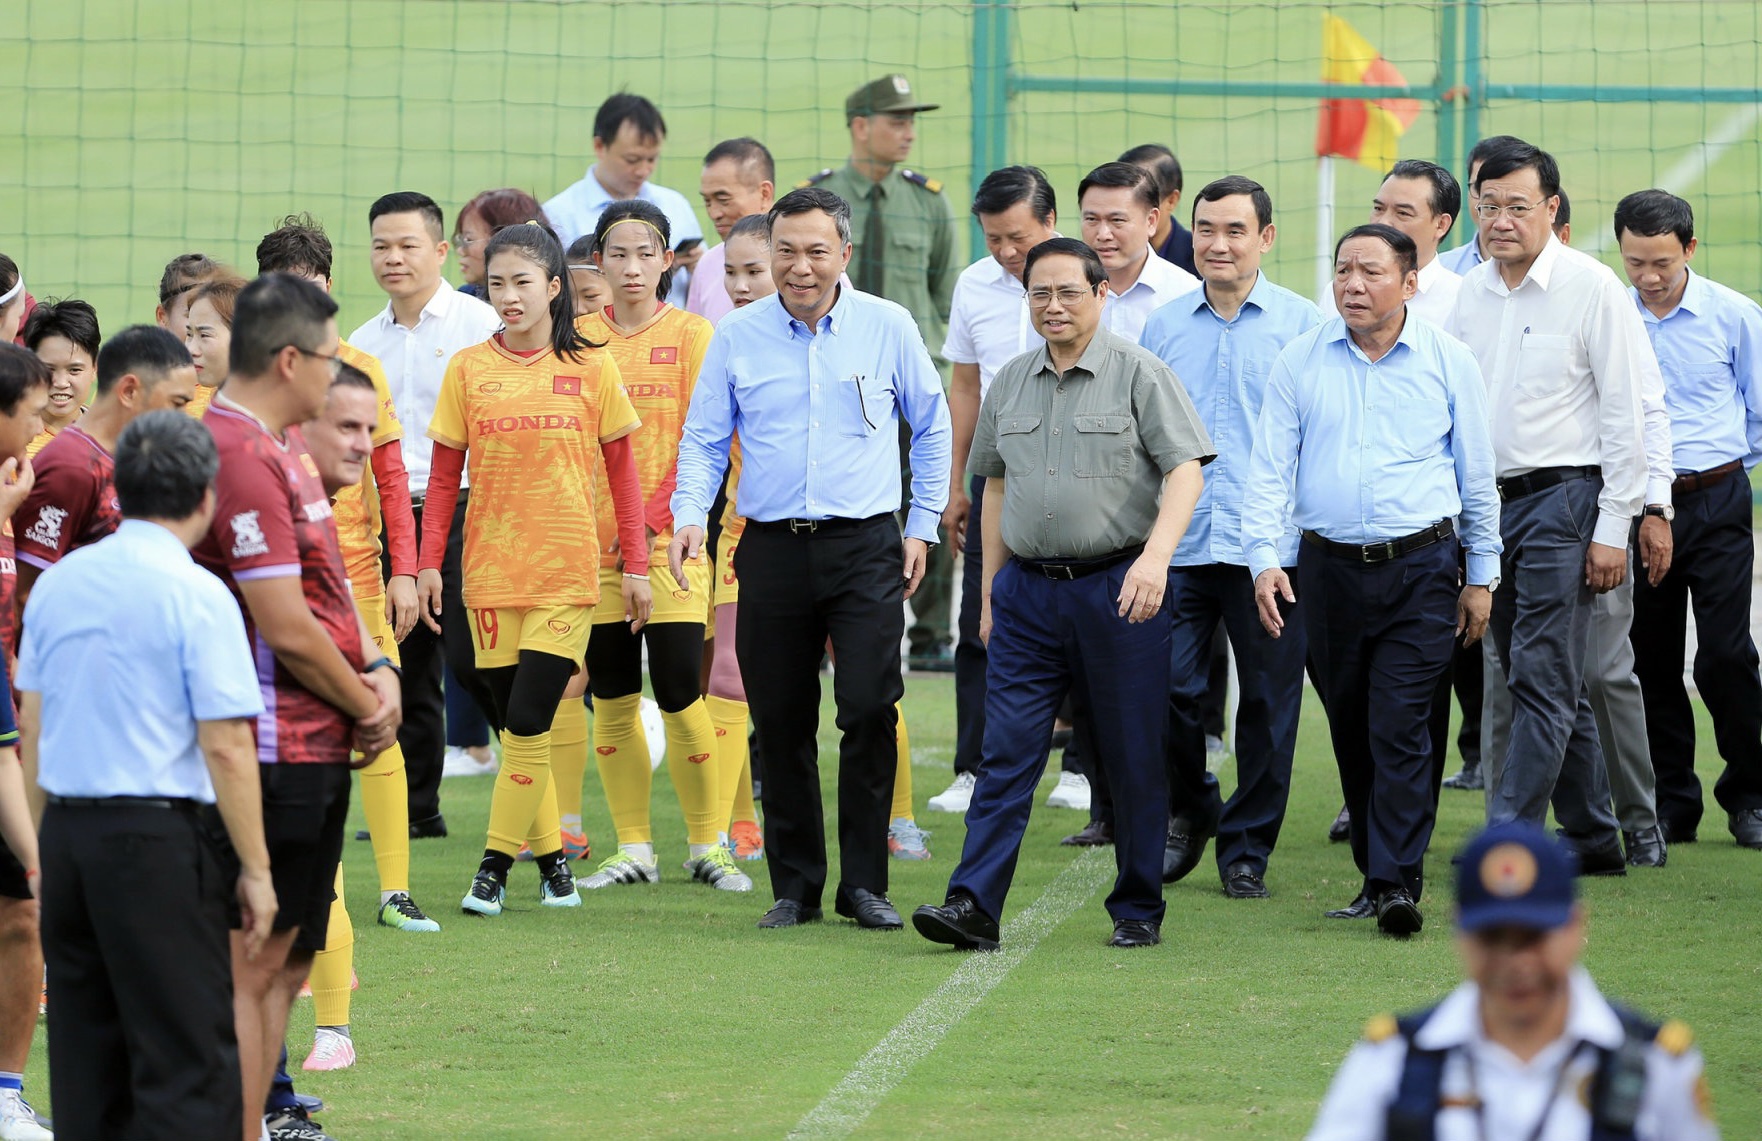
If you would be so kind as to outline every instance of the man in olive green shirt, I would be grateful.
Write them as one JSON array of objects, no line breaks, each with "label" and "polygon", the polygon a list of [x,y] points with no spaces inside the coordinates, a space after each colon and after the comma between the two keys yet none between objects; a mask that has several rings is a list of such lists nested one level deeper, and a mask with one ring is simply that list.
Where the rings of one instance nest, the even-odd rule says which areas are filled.
[{"label": "man in olive green shirt", "polygon": [[[824,170],[799,185],[831,190],[851,205],[853,254],[847,273],[856,288],[900,304],[912,314],[931,353],[938,352],[945,340],[955,281],[964,265],[956,253],[956,222],[940,182],[903,166],[915,139],[915,114],[939,107],[916,98],[906,77],[894,73],[864,85],[845,99],[845,113],[851,141],[851,154],[844,168]],[[936,546],[912,606],[915,621],[908,633],[912,667],[952,671],[950,615],[952,552]]]},{"label": "man in olive green shirt", "polygon": [[1114,922],[1113,947],[1141,947],[1159,943],[1164,908],[1161,877],[1167,801],[1164,749],[1171,654],[1171,618],[1164,604],[1171,559],[1203,487],[1200,467],[1215,455],[1202,422],[1172,371],[1152,353],[1099,327],[1108,276],[1098,254],[1076,239],[1053,238],[1028,253],[1025,270],[1030,315],[1046,345],[1000,368],[982,405],[967,470],[987,480],[982,513],[984,564],[980,633],[989,646],[986,730],[961,861],[951,877],[945,904],[918,908],[913,924],[927,939],[965,949],[995,949],[1000,917],[1059,706],[1068,692],[1088,715],[1116,806],[1115,847],[1118,875],[1106,905]]}]

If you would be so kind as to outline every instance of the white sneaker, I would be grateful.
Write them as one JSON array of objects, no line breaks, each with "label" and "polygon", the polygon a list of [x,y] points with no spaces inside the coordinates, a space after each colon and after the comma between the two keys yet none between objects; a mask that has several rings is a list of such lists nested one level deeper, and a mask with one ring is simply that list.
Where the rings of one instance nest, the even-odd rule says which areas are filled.
[{"label": "white sneaker", "polygon": [[1084,775],[1069,771],[1062,772],[1055,788],[1049,795],[1046,802],[1048,807],[1063,808],[1089,811],[1091,803],[1091,791],[1089,783]]},{"label": "white sneaker", "polygon": [[654,884],[660,882],[658,863],[647,863],[623,851],[618,851],[604,861],[594,873],[576,880],[576,886],[583,890],[597,890],[616,885]]},{"label": "white sneaker", "polygon": [[443,765],[443,778],[459,777],[494,776],[499,770],[499,763],[492,752],[487,762],[478,762],[464,747],[449,747],[444,754]]},{"label": "white sneaker", "polygon": [[301,1065],[305,1071],[330,1071],[351,1068],[356,1063],[356,1054],[351,1038],[336,1031],[324,1028],[316,1028],[313,1049]]},{"label": "white sneaker", "polygon": [[720,846],[714,846],[702,856],[687,861],[684,865],[685,870],[689,871],[695,881],[705,883],[721,891],[740,892],[750,892],[754,887],[752,879],[738,868],[730,851]]},{"label": "white sneaker", "polygon": [[53,1141],[53,1134],[38,1124],[35,1114],[23,1098],[20,1091],[11,1089],[0,1089],[0,1141]]},{"label": "white sneaker", "polygon": [[977,777],[971,772],[958,772],[950,786],[941,793],[930,798],[927,803],[928,810],[959,814],[964,814],[969,808]]}]

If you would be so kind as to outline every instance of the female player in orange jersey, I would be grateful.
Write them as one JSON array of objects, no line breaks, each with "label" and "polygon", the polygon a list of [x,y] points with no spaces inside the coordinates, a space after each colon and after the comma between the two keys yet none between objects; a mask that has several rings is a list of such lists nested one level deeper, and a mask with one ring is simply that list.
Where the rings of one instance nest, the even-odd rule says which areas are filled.
[{"label": "female player in orange jersey", "polygon": [[485,252],[487,296],[506,326],[490,340],[457,353],[449,364],[428,434],[435,440],[417,588],[424,621],[437,630],[442,585],[439,570],[464,465],[469,458],[471,483],[463,557],[463,602],[471,610],[477,660],[504,726],[502,761],[492,799],[486,849],[462,908],[467,914],[500,915],[508,872],[523,840],[530,844],[541,873],[541,904],[578,907],[580,900],[560,839],[551,764],[553,747],[574,748],[574,742],[554,741],[553,724],[560,710],[581,709],[580,673],[595,605],[601,601],[595,479],[602,467],[614,529],[631,556],[605,602],[632,631],[642,628],[651,610],[639,484],[630,437],[640,423],[623,389],[615,361],[577,331],[562,247],[544,226],[530,224],[506,227],[491,239]]},{"label": "female player in orange jersey", "polygon": [[600,775],[619,842],[618,850],[579,883],[584,890],[656,882],[661,878],[649,820],[652,767],[640,717],[644,639],[647,643],[649,676],[666,731],[668,769],[684,813],[689,847],[685,867],[695,879],[723,890],[750,891],[753,883],[735,864],[725,845],[728,822],[719,805],[714,725],[700,692],[700,665],[711,596],[710,566],[702,556],[685,568],[685,582],[675,581],[662,558],[652,557],[672,539],[671,501],[678,445],[691,395],[713,331],[706,319],[666,304],[673,260],[668,218],[658,207],[639,199],[609,204],[596,224],[594,256],[611,291],[611,305],[576,322],[584,337],[604,343],[643,422],[632,438],[644,497],[647,541],[639,551],[613,541],[613,517],[602,503],[599,520],[602,586],[638,564],[647,567],[656,608],[639,639],[604,602],[596,612],[586,660],[595,707],[594,742]]}]

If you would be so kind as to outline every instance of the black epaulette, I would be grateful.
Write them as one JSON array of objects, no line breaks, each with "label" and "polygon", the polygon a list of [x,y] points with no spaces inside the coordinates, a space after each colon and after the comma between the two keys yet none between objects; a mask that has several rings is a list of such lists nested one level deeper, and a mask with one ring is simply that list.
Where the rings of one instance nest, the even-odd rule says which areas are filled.
[{"label": "black epaulette", "polygon": [[941,182],[914,171],[902,168],[901,173],[902,178],[931,192],[940,194],[944,186]]},{"label": "black epaulette", "polygon": [[826,168],[814,175],[796,184],[796,189],[803,189],[815,186],[835,174],[834,168]]}]

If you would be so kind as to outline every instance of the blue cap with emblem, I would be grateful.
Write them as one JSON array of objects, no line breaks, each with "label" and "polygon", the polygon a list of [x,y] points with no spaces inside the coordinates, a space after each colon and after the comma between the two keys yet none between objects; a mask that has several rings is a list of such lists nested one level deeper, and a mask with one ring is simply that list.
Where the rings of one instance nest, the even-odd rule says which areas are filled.
[{"label": "blue cap with emblem", "polygon": [[1565,845],[1536,826],[1517,821],[1491,826],[1472,839],[1457,861],[1458,929],[1470,933],[1503,926],[1553,931],[1571,920],[1576,899],[1574,860]]}]

